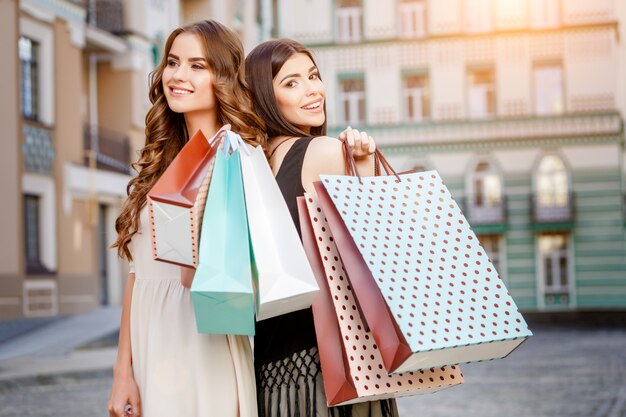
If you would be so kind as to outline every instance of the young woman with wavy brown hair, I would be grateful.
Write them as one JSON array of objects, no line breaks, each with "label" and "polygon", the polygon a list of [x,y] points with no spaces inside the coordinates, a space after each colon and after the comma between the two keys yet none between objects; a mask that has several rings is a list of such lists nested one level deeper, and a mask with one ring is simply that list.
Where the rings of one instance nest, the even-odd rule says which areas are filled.
[{"label": "young woman with wavy brown hair", "polygon": [[[319,71],[311,52],[298,42],[287,39],[267,41],[256,47],[246,58],[246,78],[252,90],[255,109],[264,122],[269,139],[268,146],[269,162],[298,230],[299,220],[296,198],[307,192],[314,192],[313,182],[318,181],[321,174],[345,174],[345,167],[342,140],[346,140],[353,150],[359,172],[363,175],[373,175],[375,142],[367,133],[348,128],[336,138],[326,136],[326,95]],[[399,414],[394,400],[375,401],[346,406],[327,408],[317,346],[324,341],[316,340],[312,309],[307,309],[257,322],[254,350],[260,417],[395,417]]]},{"label": "young woman with wavy brown hair", "polygon": [[212,137],[222,125],[227,123],[249,143],[264,146],[263,123],[254,112],[243,68],[244,60],[243,47],[235,33],[215,21],[203,21],[174,30],[167,40],[162,61],[151,74],[149,95],[152,106],[146,117],[146,142],[134,167],[138,175],[128,183],[128,197],[116,222],[118,237],[114,245],[120,255],[131,262],[131,271],[125,289],[117,357],[108,408],[110,416],[183,417],[214,416],[235,417],[257,417],[252,355],[248,338],[243,336],[201,334],[197,332],[189,291],[180,282],[184,271],[181,267],[154,261],[152,257],[145,196],[190,137],[201,129],[206,137]]}]

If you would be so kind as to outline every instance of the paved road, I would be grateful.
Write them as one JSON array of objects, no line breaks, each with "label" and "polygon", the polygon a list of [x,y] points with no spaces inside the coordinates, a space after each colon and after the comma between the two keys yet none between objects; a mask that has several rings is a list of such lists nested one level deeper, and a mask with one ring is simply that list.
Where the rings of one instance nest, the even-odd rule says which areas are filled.
[{"label": "paved road", "polygon": [[[535,335],[507,359],[463,366],[466,384],[432,395],[414,397],[398,400],[401,416],[450,417],[626,417],[626,329],[584,328],[564,328],[544,327],[534,329]],[[0,387],[0,417],[106,417],[105,405],[111,381],[110,373],[104,372],[98,374],[65,376],[39,380],[33,379],[19,380],[13,385]]]}]

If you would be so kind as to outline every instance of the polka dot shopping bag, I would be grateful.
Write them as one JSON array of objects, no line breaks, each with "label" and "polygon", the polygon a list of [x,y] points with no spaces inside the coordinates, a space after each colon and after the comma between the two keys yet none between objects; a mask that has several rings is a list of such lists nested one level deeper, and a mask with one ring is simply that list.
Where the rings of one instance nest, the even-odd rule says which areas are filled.
[{"label": "polka dot shopping bag", "polygon": [[[466,219],[436,171],[388,175],[370,177],[323,175],[315,186],[321,208],[325,215],[365,321],[381,351],[386,370],[398,373],[469,362],[488,360],[505,357],[532,334],[514,302]],[[378,154],[388,172],[393,172],[382,156]]]},{"label": "polka dot shopping bag", "polygon": [[388,374],[384,368],[381,355],[371,333],[366,328],[357,308],[355,296],[347,278],[343,265],[324,215],[314,194],[306,194],[298,199],[298,207],[304,247],[321,289],[313,305],[313,312],[325,392],[329,406],[333,406],[412,395],[431,393],[463,383],[463,377],[459,368],[455,366],[436,368],[401,374]]}]

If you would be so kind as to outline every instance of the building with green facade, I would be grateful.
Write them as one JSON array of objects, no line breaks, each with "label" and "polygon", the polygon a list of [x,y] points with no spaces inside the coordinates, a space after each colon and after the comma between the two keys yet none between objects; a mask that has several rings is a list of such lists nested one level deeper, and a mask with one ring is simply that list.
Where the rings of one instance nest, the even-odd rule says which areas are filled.
[{"label": "building with green facade", "polygon": [[272,29],[277,36],[296,38],[313,49],[326,87],[329,133],[335,136],[348,125],[370,132],[396,169],[438,170],[465,213],[520,308],[526,311],[581,311],[626,308],[626,254],[624,116],[626,89],[625,5],[619,2],[584,0],[327,0],[315,2],[279,0]]}]

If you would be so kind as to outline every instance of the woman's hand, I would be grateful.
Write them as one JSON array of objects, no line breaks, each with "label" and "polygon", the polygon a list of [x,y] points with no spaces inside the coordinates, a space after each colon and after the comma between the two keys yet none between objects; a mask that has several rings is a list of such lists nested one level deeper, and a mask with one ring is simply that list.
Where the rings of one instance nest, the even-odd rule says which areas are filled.
[{"label": "woman's hand", "polygon": [[181,269],[181,276],[180,281],[183,287],[189,290],[191,286],[195,275],[196,269],[190,267],[182,266]]},{"label": "woman's hand", "polygon": [[349,127],[339,134],[339,139],[347,142],[351,149],[355,160],[363,159],[373,154],[376,150],[376,145],[374,139],[365,132],[361,132],[356,129]]},{"label": "woman's hand", "polygon": [[132,371],[119,373],[114,372],[114,377],[110,397],[108,403],[108,407],[109,417],[141,417],[141,402],[138,387],[132,375]]}]

